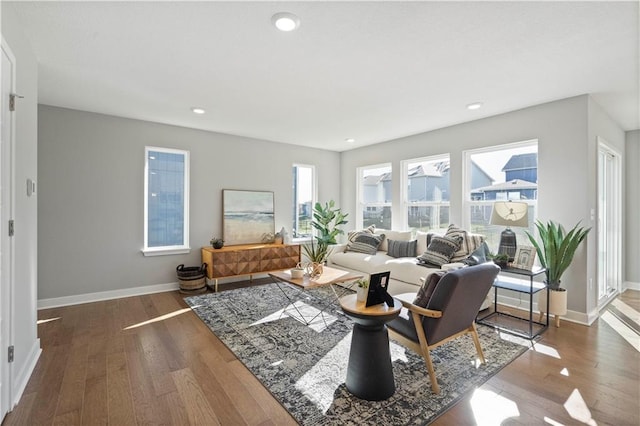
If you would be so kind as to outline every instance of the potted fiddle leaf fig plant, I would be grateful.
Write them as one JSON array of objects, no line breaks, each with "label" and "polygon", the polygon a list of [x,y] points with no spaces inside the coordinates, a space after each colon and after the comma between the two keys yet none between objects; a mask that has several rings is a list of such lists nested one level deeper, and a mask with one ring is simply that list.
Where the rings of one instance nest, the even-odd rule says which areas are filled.
[{"label": "potted fiddle leaf fig plant", "polygon": [[329,246],[337,244],[336,236],[345,233],[339,227],[347,223],[346,218],[348,214],[342,213],[340,208],[335,208],[335,202],[332,200],[323,205],[319,202],[315,204],[313,211],[313,219],[311,224],[318,234],[312,240],[310,244],[302,245],[305,253],[311,262],[324,263],[330,252]]},{"label": "potted fiddle leaf fig plant", "polygon": [[580,227],[579,222],[567,233],[560,224],[551,221],[544,223],[537,220],[535,225],[538,231],[539,239],[527,231],[525,231],[530,241],[536,250],[540,264],[545,270],[546,278],[545,282],[549,290],[549,305],[547,309],[546,294],[541,293],[538,301],[541,321],[543,312],[555,315],[556,327],[559,327],[560,315],[565,315],[567,311],[567,290],[561,287],[561,278],[572,262],[577,248],[587,236],[591,228]]}]

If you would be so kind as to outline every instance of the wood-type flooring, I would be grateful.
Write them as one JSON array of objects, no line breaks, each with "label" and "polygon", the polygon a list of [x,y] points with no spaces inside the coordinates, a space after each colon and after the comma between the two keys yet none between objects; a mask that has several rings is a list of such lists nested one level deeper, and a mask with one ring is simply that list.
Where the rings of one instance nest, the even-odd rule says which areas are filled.
[{"label": "wood-type flooring", "polygon": [[[18,405],[4,418],[3,425],[218,425],[293,425],[295,421],[261,384],[185,304],[181,293],[175,291],[38,311],[38,330],[43,352]],[[600,318],[590,327],[563,321],[560,328],[550,327],[536,345],[439,418],[434,425],[547,424],[640,425],[640,353],[614,329],[617,323]],[[617,299],[636,310],[640,310],[640,292],[628,290]],[[634,321],[633,312],[619,306],[614,309],[625,311],[628,320]],[[220,285],[223,290],[251,284],[242,283]],[[265,282],[255,279],[253,285]]]}]

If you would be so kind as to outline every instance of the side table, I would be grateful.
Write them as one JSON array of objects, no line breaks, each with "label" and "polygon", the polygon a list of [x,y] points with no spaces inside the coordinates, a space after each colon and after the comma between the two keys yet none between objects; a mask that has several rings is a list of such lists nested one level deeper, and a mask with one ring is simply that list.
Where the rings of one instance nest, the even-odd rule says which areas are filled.
[{"label": "side table", "polygon": [[[547,270],[543,268],[536,268],[531,271],[515,268],[508,267],[502,269],[495,281],[493,285],[494,289],[494,312],[477,319],[476,322],[496,328],[508,333],[529,339],[532,339],[538,336],[548,328],[549,322],[549,314],[546,315],[546,323],[533,320],[533,295],[541,291],[546,290],[547,302],[547,307],[549,300],[549,291],[547,287],[544,283],[535,282],[534,277],[543,273]],[[498,289],[509,290],[529,295],[529,305],[528,320],[505,312],[498,311]],[[526,331],[519,330],[515,328],[499,323],[498,320],[500,316],[512,318],[515,321],[521,321],[526,322]],[[505,274],[512,274],[523,278],[512,278]]]},{"label": "side table", "polygon": [[346,387],[353,394],[362,399],[372,401],[379,401],[391,397],[395,392],[395,383],[392,368],[389,345],[388,332],[385,324],[398,316],[402,307],[401,301],[394,298],[394,306],[392,307],[382,304],[366,307],[364,302],[358,302],[356,293],[340,298],[340,304],[345,314],[354,320],[354,324],[346,380]]}]

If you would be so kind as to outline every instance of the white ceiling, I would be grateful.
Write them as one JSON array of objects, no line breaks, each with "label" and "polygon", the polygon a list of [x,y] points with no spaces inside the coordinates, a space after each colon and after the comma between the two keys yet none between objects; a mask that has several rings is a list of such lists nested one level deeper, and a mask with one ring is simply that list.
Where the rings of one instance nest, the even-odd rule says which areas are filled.
[{"label": "white ceiling", "polygon": [[[545,102],[588,93],[626,130],[639,129],[638,2],[313,2],[32,2],[2,3],[15,9],[39,62],[39,103],[326,149],[341,151],[502,113]],[[285,10],[299,15],[301,27],[293,33],[280,33],[269,23],[272,15]],[[485,106],[472,112],[464,106],[480,100]],[[196,105],[208,111],[200,117],[189,110]],[[356,138],[356,143],[346,143],[345,138]]]}]

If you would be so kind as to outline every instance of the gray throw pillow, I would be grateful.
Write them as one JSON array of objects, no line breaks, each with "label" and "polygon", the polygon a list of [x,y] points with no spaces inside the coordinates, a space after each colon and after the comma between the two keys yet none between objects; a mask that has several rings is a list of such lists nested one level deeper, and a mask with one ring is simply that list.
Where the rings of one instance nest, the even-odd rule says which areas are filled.
[{"label": "gray throw pillow", "polygon": [[431,240],[426,252],[419,256],[418,260],[423,263],[440,267],[444,264],[449,263],[450,259],[458,249],[462,240],[461,237],[452,238],[444,236],[434,236]]},{"label": "gray throw pillow", "polygon": [[428,275],[417,293],[415,298],[413,302],[414,305],[426,308],[427,305],[440,279],[447,271],[438,270],[440,271],[435,271]]},{"label": "gray throw pillow", "polygon": [[392,257],[396,258],[405,257],[416,257],[417,240],[405,241],[388,240],[388,247],[387,254]]}]

